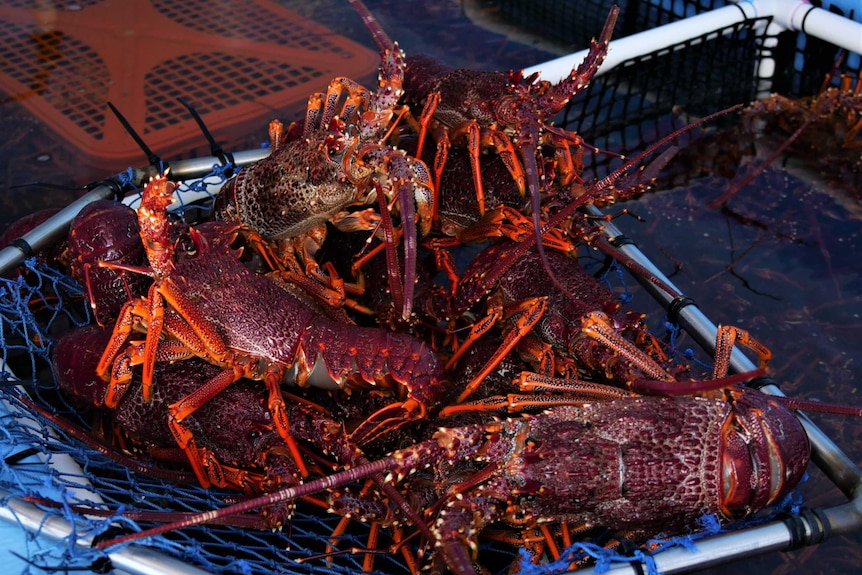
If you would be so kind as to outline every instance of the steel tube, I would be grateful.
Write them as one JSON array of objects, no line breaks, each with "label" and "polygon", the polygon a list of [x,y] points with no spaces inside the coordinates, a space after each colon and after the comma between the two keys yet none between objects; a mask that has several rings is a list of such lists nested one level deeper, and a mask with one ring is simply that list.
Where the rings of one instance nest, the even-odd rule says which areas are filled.
[{"label": "steel tube", "polygon": [[[130,181],[140,188],[153,176],[157,175],[157,170],[154,166],[132,170],[131,177],[117,175],[107,179],[103,184],[99,185],[20,238],[35,252],[48,246],[62,237],[74,217],[88,204],[101,199],[109,199],[115,196],[117,190],[122,189],[124,181]],[[174,161],[170,163],[171,174],[174,179],[182,180],[206,176],[216,166],[221,165],[221,160],[213,156]],[[0,250],[0,275],[5,275],[17,266],[21,265],[28,256],[25,248],[14,245],[8,245]],[[233,153],[234,166],[241,167],[255,162],[268,156],[270,152],[269,147]]]},{"label": "steel tube", "polygon": [[[181,561],[147,548],[132,545],[107,554],[116,569],[113,573],[127,573],[131,575],[208,575],[208,572],[187,564]],[[12,496],[4,490],[0,490],[0,499],[5,500],[5,505],[0,506],[0,519],[20,525],[29,532],[53,541],[60,541],[77,532],[70,523],[58,515],[48,515],[35,505]],[[92,543],[92,536],[76,540],[78,545],[89,547]]]}]

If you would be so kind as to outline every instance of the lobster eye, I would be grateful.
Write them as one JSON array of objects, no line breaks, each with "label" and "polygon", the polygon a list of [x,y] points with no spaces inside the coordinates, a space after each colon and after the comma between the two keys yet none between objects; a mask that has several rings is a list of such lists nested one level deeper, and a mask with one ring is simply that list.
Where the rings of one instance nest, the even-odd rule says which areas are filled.
[{"label": "lobster eye", "polygon": [[191,238],[184,236],[177,240],[175,247],[176,254],[186,257],[193,257],[197,255],[198,251],[197,245],[193,242]]}]

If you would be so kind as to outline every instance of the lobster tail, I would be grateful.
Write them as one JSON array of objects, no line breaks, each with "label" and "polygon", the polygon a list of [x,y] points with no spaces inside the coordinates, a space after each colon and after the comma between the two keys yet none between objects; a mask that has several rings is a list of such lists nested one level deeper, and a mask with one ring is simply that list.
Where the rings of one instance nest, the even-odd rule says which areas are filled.
[{"label": "lobster tail", "polygon": [[320,319],[310,325],[298,361],[300,368],[296,380],[302,385],[317,365],[324,365],[330,378],[339,386],[371,386],[394,397],[394,402],[372,414],[353,431],[351,439],[360,445],[389,438],[410,422],[427,417],[439,408],[446,386],[446,374],[435,352],[411,336],[378,328],[365,328],[358,330],[353,326],[333,321]]}]

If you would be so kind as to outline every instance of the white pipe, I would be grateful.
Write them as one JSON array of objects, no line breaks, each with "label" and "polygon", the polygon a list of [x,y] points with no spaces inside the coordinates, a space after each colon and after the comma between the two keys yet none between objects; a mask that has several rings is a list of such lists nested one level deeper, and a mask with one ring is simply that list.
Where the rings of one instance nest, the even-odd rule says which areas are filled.
[{"label": "white pipe", "polygon": [[744,0],[737,5],[749,4],[756,12],[756,17],[767,16],[773,16],[774,22],[786,29],[801,32],[821,39],[852,52],[862,54],[862,24],[820,8],[813,7],[808,0]]},{"label": "white pipe", "polygon": [[[625,61],[688,41],[749,19],[772,16],[774,24],[784,29],[800,31],[856,53],[862,54],[862,24],[813,6],[806,0],[744,0],[734,4],[612,41],[609,52],[597,75],[605,73]],[[556,82],[567,76],[573,68],[580,64],[588,54],[588,50],[583,50],[524,69],[526,75],[540,71],[543,79]]]},{"label": "white pipe", "polygon": [[755,99],[762,99],[769,96],[772,92],[773,80],[775,73],[775,60],[771,52],[777,47],[778,43],[777,35],[784,30],[781,26],[773,21],[767,26],[761,47],[761,55],[757,65],[757,73],[758,83],[756,87]]},{"label": "white pipe", "polygon": [[[731,5],[622,38],[615,40],[611,43],[609,52],[597,75],[604,73],[625,61],[693,39],[754,17],[756,13],[753,8],[745,3],[735,5]],[[525,69],[525,75],[540,71],[543,79],[556,82],[568,76],[572,68],[580,64],[588,54],[588,50],[584,50]]]}]

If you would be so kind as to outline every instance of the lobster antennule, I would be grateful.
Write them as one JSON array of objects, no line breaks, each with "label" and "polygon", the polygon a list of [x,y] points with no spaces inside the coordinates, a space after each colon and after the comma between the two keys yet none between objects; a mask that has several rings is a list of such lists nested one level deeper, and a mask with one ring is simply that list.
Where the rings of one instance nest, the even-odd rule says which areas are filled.
[{"label": "lobster antennule", "polygon": [[395,44],[382,28],[368,9],[361,0],[347,0],[350,4],[359,15],[370,32],[379,49],[382,51],[393,49]]}]

